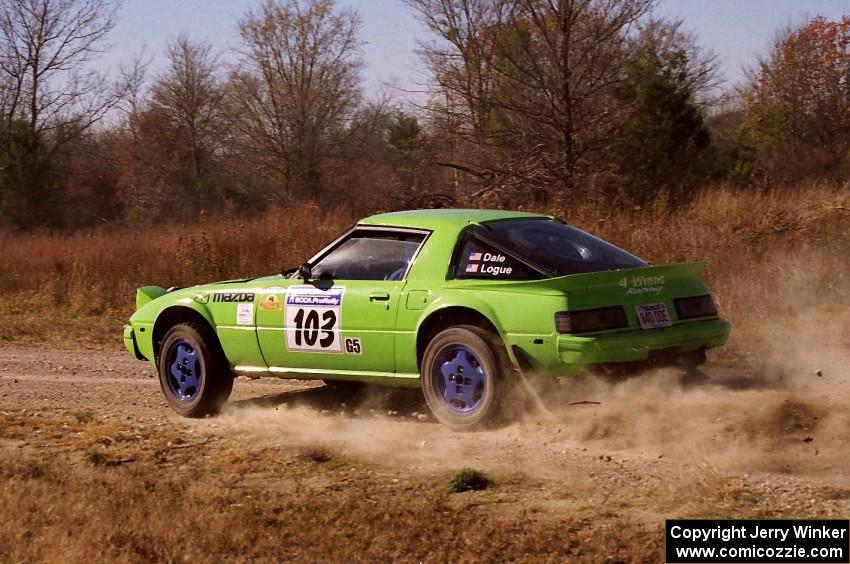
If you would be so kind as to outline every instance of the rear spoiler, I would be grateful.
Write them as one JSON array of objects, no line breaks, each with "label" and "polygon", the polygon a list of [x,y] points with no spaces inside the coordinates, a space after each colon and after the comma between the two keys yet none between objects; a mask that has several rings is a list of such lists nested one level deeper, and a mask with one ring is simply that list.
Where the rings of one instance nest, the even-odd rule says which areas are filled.
[{"label": "rear spoiler", "polygon": [[165,289],[158,286],[145,286],[137,289],[136,300],[136,309],[139,309],[151,301],[169,292]]}]

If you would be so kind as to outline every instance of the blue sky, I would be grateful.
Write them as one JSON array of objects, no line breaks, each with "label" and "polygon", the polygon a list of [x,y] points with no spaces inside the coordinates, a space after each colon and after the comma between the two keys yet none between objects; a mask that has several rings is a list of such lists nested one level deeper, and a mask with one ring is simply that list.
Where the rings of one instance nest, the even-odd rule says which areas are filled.
[{"label": "blue sky", "polygon": [[[742,68],[754,65],[757,55],[766,53],[777,29],[783,25],[798,24],[815,15],[836,19],[844,13],[850,14],[850,0],[660,0],[657,10],[658,14],[682,19],[686,29],[696,34],[701,44],[717,54],[723,76],[732,83],[741,80]],[[235,26],[240,15],[256,4],[256,0],[125,0],[120,16],[120,21],[112,36],[113,51],[102,59],[101,64],[111,68],[132,58],[133,54],[145,47],[148,54],[159,58],[168,39],[186,30],[192,37],[208,40],[222,50],[235,48],[238,44]],[[339,5],[356,7],[363,19],[362,38],[365,42],[364,54],[367,65],[365,76],[367,92],[374,94],[387,82],[394,82],[404,90],[417,90],[425,79],[414,51],[417,39],[428,39],[427,31],[416,21],[410,10],[398,0],[338,0]]]}]

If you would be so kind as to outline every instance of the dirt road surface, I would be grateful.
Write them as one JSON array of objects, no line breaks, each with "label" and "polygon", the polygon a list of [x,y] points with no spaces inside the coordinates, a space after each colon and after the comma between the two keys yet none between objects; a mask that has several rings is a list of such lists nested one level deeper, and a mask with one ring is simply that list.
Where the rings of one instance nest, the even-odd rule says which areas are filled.
[{"label": "dirt road surface", "polygon": [[[389,559],[403,561],[659,561],[665,517],[846,517],[850,512],[850,410],[850,375],[840,364],[825,370],[764,371],[709,366],[705,382],[683,382],[676,371],[661,370],[616,383],[588,376],[563,382],[516,415],[517,422],[495,431],[456,434],[430,419],[418,395],[372,390],[360,397],[346,397],[316,382],[238,378],[232,398],[220,416],[199,420],[180,419],[165,406],[153,368],[122,353],[3,346],[0,350],[0,502],[0,561],[183,560],[311,561]],[[449,493],[445,485],[454,473],[468,466],[484,472],[493,482],[485,491]]]}]

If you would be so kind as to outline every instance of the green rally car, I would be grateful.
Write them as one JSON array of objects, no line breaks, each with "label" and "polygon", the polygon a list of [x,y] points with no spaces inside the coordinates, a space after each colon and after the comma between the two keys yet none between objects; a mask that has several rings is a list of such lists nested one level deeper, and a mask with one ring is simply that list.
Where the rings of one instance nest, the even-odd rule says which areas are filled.
[{"label": "green rally car", "polygon": [[420,387],[435,418],[455,429],[474,429],[494,419],[511,384],[525,371],[558,376],[576,375],[590,365],[619,367],[662,360],[699,364],[705,361],[705,350],[725,344],[730,331],[730,323],[718,318],[716,307],[699,275],[703,266],[697,263],[656,266],[553,217],[527,213],[486,210],[420,210],[377,215],[362,220],[293,272],[253,279],[237,280],[172,290],[149,286],[137,290],[136,310],[123,332],[127,350],[157,367],[164,396],[173,409],[186,417],[215,413],[231,393],[234,375],[240,374]]}]

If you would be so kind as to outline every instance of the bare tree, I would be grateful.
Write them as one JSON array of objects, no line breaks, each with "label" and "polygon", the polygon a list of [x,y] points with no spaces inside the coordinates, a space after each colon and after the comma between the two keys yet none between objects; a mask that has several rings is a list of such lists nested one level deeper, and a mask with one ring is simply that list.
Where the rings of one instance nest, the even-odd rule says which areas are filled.
[{"label": "bare tree", "polygon": [[108,0],[0,0],[0,107],[2,123],[3,148],[0,181],[0,212],[13,223],[24,226],[49,221],[50,208],[42,205],[58,151],[80,137],[105,115],[116,99],[103,74],[89,68],[88,64],[104,50],[107,35],[114,26],[117,4]]},{"label": "bare tree", "polygon": [[116,103],[116,108],[124,115],[128,129],[134,131],[134,123],[147,107],[149,100],[149,71],[151,59],[145,55],[145,50],[141,49],[128,63],[121,64],[119,68],[119,79],[118,90],[121,94]]},{"label": "bare tree", "polygon": [[407,4],[417,12],[420,18],[439,39],[435,41],[420,42],[418,51],[433,77],[437,90],[432,110],[436,110],[435,115],[445,112],[447,123],[457,134],[473,136],[479,143],[484,143],[489,133],[497,79],[496,71],[498,35],[514,11],[516,3],[511,0],[406,0]]},{"label": "bare tree", "polygon": [[687,67],[683,82],[694,94],[696,101],[706,107],[720,104],[724,94],[718,91],[722,81],[718,68],[717,57],[715,53],[702,47],[695,35],[683,29],[683,23],[680,19],[666,20],[652,16],[638,26],[638,31],[630,48],[632,52],[644,49],[649,49],[665,60],[680,54],[684,55],[687,61]]},{"label": "bare tree", "polygon": [[206,174],[208,164],[223,131],[223,112],[222,101],[224,90],[218,74],[219,62],[210,45],[202,42],[194,42],[183,33],[170,43],[166,51],[169,64],[168,70],[157,80],[152,89],[152,106],[166,116],[173,128],[173,136],[180,139],[188,154],[185,164],[189,171],[190,183],[200,188],[199,184]]},{"label": "bare tree", "polygon": [[101,119],[115,99],[108,92],[103,75],[93,70],[86,70],[86,64],[103,52],[107,35],[114,26],[117,4],[109,0],[1,0],[0,5],[0,73],[7,88],[3,119],[10,128],[13,120],[22,119],[33,135],[51,131],[63,130],[56,142],[68,142],[67,135],[84,130]]},{"label": "bare tree", "polygon": [[282,176],[286,196],[301,190],[306,195],[321,189],[320,165],[330,152],[334,133],[345,127],[357,108],[361,98],[360,75],[362,64],[359,38],[360,18],[354,10],[336,10],[334,0],[266,0],[257,11],[250,12],[238,23],[245,50],[243,64],[232,73],[230,84],[233,122],[246,141],[248,150],[255,155],[262,155],[264,164]]},{"label": "bare tree", "polygon": [[142,176],[141,171],[143,158],[141,148],[142,141],[140,124],[149,104],[149,91],[148,76],[150,61],[143,48],[128,62],[119,67],[119,85],[118,89],[121,94],[116,104],[116,108],[120,113],[120,123],[106,133],[110,140],[109,146],[114,149],[114,158],[120,165],[120,177],[117,181],[118,191],[127,215],[132,217],[139,211],[146,207],[148,195],[142,186]]},{"label": "bare tree", "polygon": [[605,147],[611,134],[619,126],[612,94],[615,87],[622,79],[622,66],[627,58],[625,52],[629,30],[652,8],[652,0],[520,0],[519,15],[512,24],[511,36],[517,38],[503,50],[505,61],[502,73],[505,85],[500,103],[505,109],[506,122],[509,128],[519,133],[546,155],[547,166],[558,183],[569,190],[582,160]]},{"label": "bare tree", "polygon": [[[571,190],[575,179],[606,146],[620,122],[614,96],[617,85],[623,78],[623,65],[627,59],[629,39],[639,21],[648,15],[653,6],[652,0],[423,0],[412,3],[425,22],[440,35],[451,50],[439,60],[456,60],[455,67],[470,75],[469,69],[488,69],[487,91],[473,92],[473,98],[485,102],[488,132],[486,158],[475,162],[443,163],[475,175],[486,189],[521,189],[545,193],[558,184],[565,192]],[[426,62],[433,61],[434,51],[426,52]],[[479,22],[475,25],[458,26],[470,22]],[[440,76],[434,81],[443,87]],[[459,40],[470,35],[477,39]],[[469,45],[482,45],[470,51]]]}]

